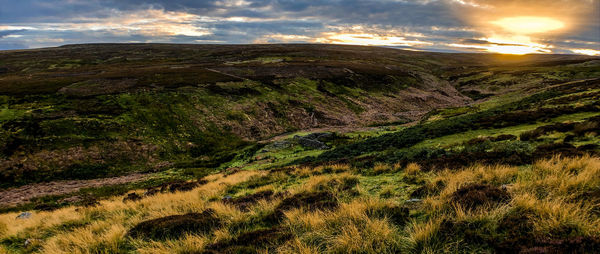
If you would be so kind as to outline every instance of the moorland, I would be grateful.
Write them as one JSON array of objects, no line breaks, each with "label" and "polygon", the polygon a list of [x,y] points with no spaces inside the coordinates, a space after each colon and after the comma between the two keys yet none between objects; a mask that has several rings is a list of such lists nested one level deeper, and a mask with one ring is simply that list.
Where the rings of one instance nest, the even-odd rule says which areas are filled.
[{"label": "moorland", "polygon": [[572,55],[513,55],[419,52],[379,47],[299,44],[269,45],[96,44],[85,44],[43,49],[0,51],[0,253],[496,253],[593,253],[600,245],[600,57]]}]

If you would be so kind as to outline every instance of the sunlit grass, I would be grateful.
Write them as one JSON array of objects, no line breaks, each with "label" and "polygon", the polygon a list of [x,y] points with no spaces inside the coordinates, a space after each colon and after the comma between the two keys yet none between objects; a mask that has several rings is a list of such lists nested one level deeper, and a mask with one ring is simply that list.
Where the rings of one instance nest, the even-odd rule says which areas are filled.
[{"label": "sunlit grass", "polygon": [[[415,252],[424,253],[455,252],[463,248],[471,252],[494,252],[488,242],[471,242],[463,237],[464,229],[458,228],[479,225],[470,233],[492,238],[490,234],[506,234],[497,230],[503,219],[516,211],[529,212],[534,235],[560,239],[573,236],[594,237],[600,234],[600,217],[596,214],[597,206],[581,196],[600,187],[600,158],[586,156],[575,158],[556,157],[539,161],[530,166],[520,167],[498,165],[457,168],[431,172],[425,171],[416,163],[403,167],[392,164],[377,164],[370,169],[382,171],[375,175],[358,175],[347,163],[313,167],[296,167],[285,173],[274,173],[300,177],[292,185],[267,184],[254,189],[242,190],[238,197],[261,191],[287,192],[287,197],[295,194],[322,191],[335,193],[339,205],[336,209],[310,210],[299,208],[285,211],[283,220],[274,225],[261,221],[270,216],[284,197],[259,201],[246,211],[220,201],[228,188],[270,173],[263,171],[241,171],[229,175],[217,174],[206,177],[208,183],[188,192],[162,193],[134,202],[124,202],[118,197],[103,201],[96,207],[68,207],[49,212],[34,212],[30,219],[16,219],[17,213],[0,214],[0,251],[11,253],[24,250],[21,242],[31,238],[27,251],[43,253],[185,253],[203,252],[212,244],[234,240],[241,234],[258,228],[273,227],[283,232],[291,234],[291,238],[270,247],[256,247],[264,251],[282,253],[382,253]],[[211,208],[224,225],[208,234],[195,234],[191,232],[179,238],[160,240],[131,238],[127,236],[128,230],[142,221],[173,215],[204,211]],[[505,188],[512,198],[504,203],[484,205],[476,209],[470,209],[451,201],[458,189],[474,183]],[[390,216],[375,216],[380,211],[387,211],[391,207],[408,207],[411,212],[404,225],[395,224]],[[410,190],[423,185],[439,190],[423,198],[422,202],[411,205],[406,203]],[[380,195],[386,187],[392,195]],[[572,230],[569,236],[562,235],[566,229]],[[355,188],[356,192],[344,193]],[[451,234],[449,230],[460,230]]]}]

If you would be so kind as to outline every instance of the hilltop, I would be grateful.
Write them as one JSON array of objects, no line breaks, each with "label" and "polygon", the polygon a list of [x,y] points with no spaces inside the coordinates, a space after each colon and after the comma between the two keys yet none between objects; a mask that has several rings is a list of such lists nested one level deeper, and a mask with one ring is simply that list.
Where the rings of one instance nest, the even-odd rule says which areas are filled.
[{"label": "hilltop", "polygon": [[[241,251],[363,253],[426,252],[509,252],[563,251],[577,244],[583,252],[600,246],[599,193],[600,57],[568,55],[531,55],[459,54],[420,52],[378,47],[296,44],[266,45],[89,44],[30,50],[0,51],[0,208],[0,249],[8,252],[81,253],[173,253],[237,253]],[[27,210],[29,218],[15,218]]]}]

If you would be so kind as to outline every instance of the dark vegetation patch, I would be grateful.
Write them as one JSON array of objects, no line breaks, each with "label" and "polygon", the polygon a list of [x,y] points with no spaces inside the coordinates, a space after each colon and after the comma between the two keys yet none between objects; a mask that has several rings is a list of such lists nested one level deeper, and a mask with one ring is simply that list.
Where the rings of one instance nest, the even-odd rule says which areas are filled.
[{"label": "dark vegetation patch", "polygon": [[450,202],[456,203],[468,209],[474,209],[483,206],[490,205],[494,205],[503,203],[507,203],[511,198],[510,194],[506,190],[498,188],[494,186],[485,184],[471,184],[460,188],[453,193],[450,198]]},{"label": "dark vegetation patch", "polygon": [[562,235],[544,236],[534,234],[533,220],[536,215],[531,211],[525,211],[517,209],[510,212],[501,219],[496,230],[496,237],[488,243],[499,253],[529,253],[533,254],[544,253],[592,253],[600,247],[600,237],[579,236],[567,232]]},{"label": "dark vegetation patch", "polygon": [[56,203],[39,203],[41,204],[36,204],[34,207],[35,210],[42,211],[53,211],[58,209],[61,208],[61,205]]},{"label": "dark vegetation patch", "polygon": [[[477,164],[490,165],[498,164],[511,165],[525,165],[530,164],[537,160],[549,158],[555,155],[560,155],[566,157],[573,157],[585,155],[593,155],[600,154],[600,146],[593,144],[589,144],[576,147],[572,144],[567,142],[549,143],[542,143],[530,141],[525,142],[514,139],[517,137],[510,135],[502,135],[497,137],[485,137],[472,139],[459,145],[460,149],[450,148],[432,148],[426,147],[422,148],[400,149],[395,151],[385,152],[375,156],[370,156],[338,160],[338,162],[350,163],[354,168],[371,168],[375,163],[379,161],[391,164],[398,163],[403,167],[411,163],[418,163],[424,171],[460,168]],[[361,174],[368,175],[372,173],[368,171],[364,172],[359,170]]]},{"label": "dark vegetation patch", "polygon": [[546,120],[566,114],[585,112],[595,112],[599,111],[600,102],[578,106],[563,106],[551,108],[538,108],[534,110],[523,110],[533,107],[546,100],[560,95],[567,91],[571,92],[584,90],[590,87],[600,87],[600,81],[584,81],[577,85],[572,84],[564,85],[533,95],[519,101],[481,112],[459,116],[426,124],[418,125],[393,133],[383,135],[348,145],[337,147],[320,155],[316,158],[305,158],[294,163],[303,163],[333,161],[345,158],[352,158],[368,152],[381,151],[392,148],[399,149],[410,147],[424,140],[472,130],[491,128],[501,128]]},{"label": "dark vegetation patch", "polygon": [[136,238],[146,238],[155,240],[174,239],[178,238],[187,233],[192,234],[206,234],[211,232],[222,224],[221,220],[215,216],[215,212],[209,209],[201,213],[190,213],[182,215],[173,215],[141,222],[128,231],[127,235]]},{"label": "dark vegetation patch", "polygon": [[575,123],[558,123],[549,125],[541,126],[533,130],[525,132],[520,135],[520,140],[526,141],[538,139],[541,136],[554,132],[572,132],[577,137],[583,136],[587,133],[596,132],[596,133],[600,132],[600,116],[596,116],[585,120],[586,121]]},{"label": "dark vegetation patch", "polygon": [[[98,187],[83,188],[76,192],[62,195],[52,195],[33,198],[29,202],[13,206],[0,207],[0,213],[33,210],[45,210],[43,209],[53,210],[67,206],[73,206],[92,207],[98,205],[100,200],[111,197],[124,195],[133,190],[147,189],[142,195],[136,194],[143,198],[160,193],[168,192],[170,184],[190,181],[176,178],[150,178],[143,181],[124,184],[110,185]],[[191,182],[196,182],[200,185],[205,184],[206,180],[199,179]]]},{"label": "dark vegetation patch", "polygon": [[231,240],[208,245],[205,249],[205,253],[246,253],[259,253],[259,250],[273,246],[278,246],[291,239],[294,236],[281,227],[272,227],[274,228],[260,229],[243,233]]},{"label": "dark vegetation patch", "polygon": [[206,182],[200,181],[188,181],[180,180],[182,181],[177,181],[163,184],[160,188],[161,192],[163,192],[167,191],[173,193],[180,191],[182,192],[189,191],[190,191],[197,187],[201,184]]},{"label": "dark vegetation patch", "polygon": [[367,216],[377,218],[383,219],[381,218],[387,218],[391,222],[400,227],[405,225],[409,218],[409,208],[403,207],[396,205],[384,205],[386,206],[371,208],[367,210]]},{"label": "dark vegetation patch", "polygon": [[550,143],[548,144],[543,144],[539,145],[533,153],[533,158],[538,159],[547,159],[553,157],[551,156],[559,155],[567,157],[574,157],[586,155],[586,154],[595,155],[599,154],[598,148],[600,148],[598,145],[592,144],[576,147],[571,144],[567,143]]},{"label": "dark vegetation patch", "polygon": [[600,238],[593,236],[578,236],[574,235],[554,236],[548,236],[536,235],[533,229],[533,224],[532,220],[535,215],[530,211],[524,211],[516,209],[510,212],[501,219],[496,226],[490,220],[460,221],[455,221],[447,219],[442,222],[437,233],[440,238],[447,242],[453,242],[459,240],[463,243],[462,248],[486,250],[492,251],[496,253],[529,253],[533,254],[550,253],[594,253],[600,246]]},{"label": "dark vegetation patch", "polygon": [[141,200],[143,197],[136,193],[130,193],[125,197],[123,198],[123,202],[133,202]]},{"label": "dark vegetation patch", "polygon": [[446,185],[443,181],[440,180],[433,183],[427,183],[420,186],[413,191],[411,192],[410,197],[413,198],[424,198],[428,196],[438,195]]},{"label": "dark vegetation patch", "polygon": [[533,245],[535,238],[534,231],[533,233],[534,227],[532,219],[532,212],[517,209],[510,212],[502,218],[499,222],[496,232],[499,236],[497,241],[490,241],[495,250],[501,253],[517,253],[528,246]]},{"label": "dark vegetation patch", "polygon": [[226,193],[230,194],[234,194],[243,190],[251,189],[255,189],[259,187],[274,183],[280,183],[284,182],[288,180],[290,176],[289,176],[283,172],[272,172],[268,174],[263,176],[254,176],[250,177],[248,181],[235,185],[231,186],[226,189]]},{"label": "dark vegetation patch", "polygon": [[533,246],[529,246],[520,250],[520,253],[534,254],[551,253],[593,253],[600,249],[600,238],[596,236],[597,237],[583,236],[578,236],[576,237],[569,237],[557,239],[540,239],[535,242]]},{"label": "dark vegetation patch", "polygon": [[156,152],[157,147],[139,142],[102,142],[86,147],[80,146],[57,150],[42,150],[36,153],[24,154],[19,153],[4,159],[0,158],[0,187],[10,187],[39,182],[44,182],[56,180],[70,180],[91,179],[118,176],[125,173],[146,168]]},{"label": "dark vegetation patch", "polygon": [[343,177],[331,179],[331,180],[323,182],[316,184],[313,188],[319,191],[326,191],[338,194],[339,195],[348,194],[352,196],[358,194],[355,188],[359,183],[359,179],[355,176],[343,176]]},{"label": "dark vegetation patch", "polygon": [[438,236],[446,242],[453,242],[461,239],[464,247],[469,247],[473,249],[484,249],[489,248],[488,243],[493,240],[493,225],[491,221],[486,220],[464,221],[456,221],[448,219],[444,219],[441,223],[437,232]]},{"label": "dark vegetation patch", "polygon": [[158,186],[146,188],[145,192],[141,195],[134,193],[130,193],[123,198],[123,202],[134,201],[138,201],[146,197],[153,196],[160,193],[164,193],[168,192],[170,193],[190,191],[199,186],[207,183],[207,181],[205,180],[185,181],[187,180],[176,180],[174,181],[164,182]]},{"label": "dark vegetation patch", "polygon": [[517,138],[517,136],[508,134],[503,134],[493,137],[480,137],[469,140],[465,142],[468,145],[475,145],[486,142],[486,141],[493,142],[497,142],[509,140],[516,140]]},{"label": "dark vegetation patch", "polygon": [[275,194],[272,190],[262,191],[258,192],[248,195],[236,198],[226,199],[223,200],[224,203],[233,205],[237,207],[242,211],[248,211],[251,206],[252,206],[261,200],[269,201],[276,198],[281,197],[285,195],[285,193],[279,193]]},{"label": "dark vegetation patch", "polygon": [[304,209],[308,211],[325,210],[331,210],[335,209],[340,205],[336,197],[333,193],[324,191],[316,191],[314,192],[302,192],[286,198],[282,200],[280,204],[275,207],[274,212],[271,216],[273,220],[277,221],[284,218],[284,212],[290,210],[298,208]]},{"label": "dark vegetation patch", "polygon": [[494,95],[495,94],[483,93],[477,90],[467,90],[465,91],[461,91],[461,93],[476,101],[479,100],[483,99],[488,98]]},{"label": "dark vegetation patch", "polygon": [[558,98],[552,99],[548,101],[548,104],[557,105],[566,104],[570,104],[576,101],[582,100],[584,99],[595,100],[599,100],[600,98],[600,92],[588,92],[590,93],[586,93],[571,95],[563,96]]}]

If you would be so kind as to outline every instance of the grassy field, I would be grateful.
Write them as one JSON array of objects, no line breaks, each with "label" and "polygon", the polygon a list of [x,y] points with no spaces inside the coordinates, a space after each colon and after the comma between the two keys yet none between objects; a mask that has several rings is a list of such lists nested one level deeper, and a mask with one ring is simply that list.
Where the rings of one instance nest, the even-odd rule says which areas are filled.
[{"label": "grassy field", "polygon": [[51,49],[0,52],[0,67],[9,70],[0,76],[0,253],[565,253],[591,253],[600,247],[600,103],[600,60],[592,57],[557,55],[506,56],[486,54],[442,54],[367,47],[323,45],[105,45],[74,45]]},{"label": "grassy field", "polygon": [[[17,213],[0,214],[0,230],[3,250],[50,253],[122,253],[134,251],[141,253],[177,253],[214,252],[237,253],[241,251],[296,253],[366,253],[513,252],[539,250],[553,251],[591,250],[599,245],[600,221],[597,212],[600,160],[594,157],[553,158],[522,167],[502,166],[478,166],[432,172],[422,171],[417,163],[403,168],[396,165],[379,164],[372,168],[378,175],[365,177],[348,165],[341,164],[317,167],[293,167],[278,171],[241,171],[227,175],[217,174],[208,176],[204,185],[188,192],[161,193],[135,201],[123,201],[119,198],[108,199],[93,207],[70,207],[48,212],[35,213],[30,219],[16,219]],[[26,239],[30,243],[23,248]]]}]

